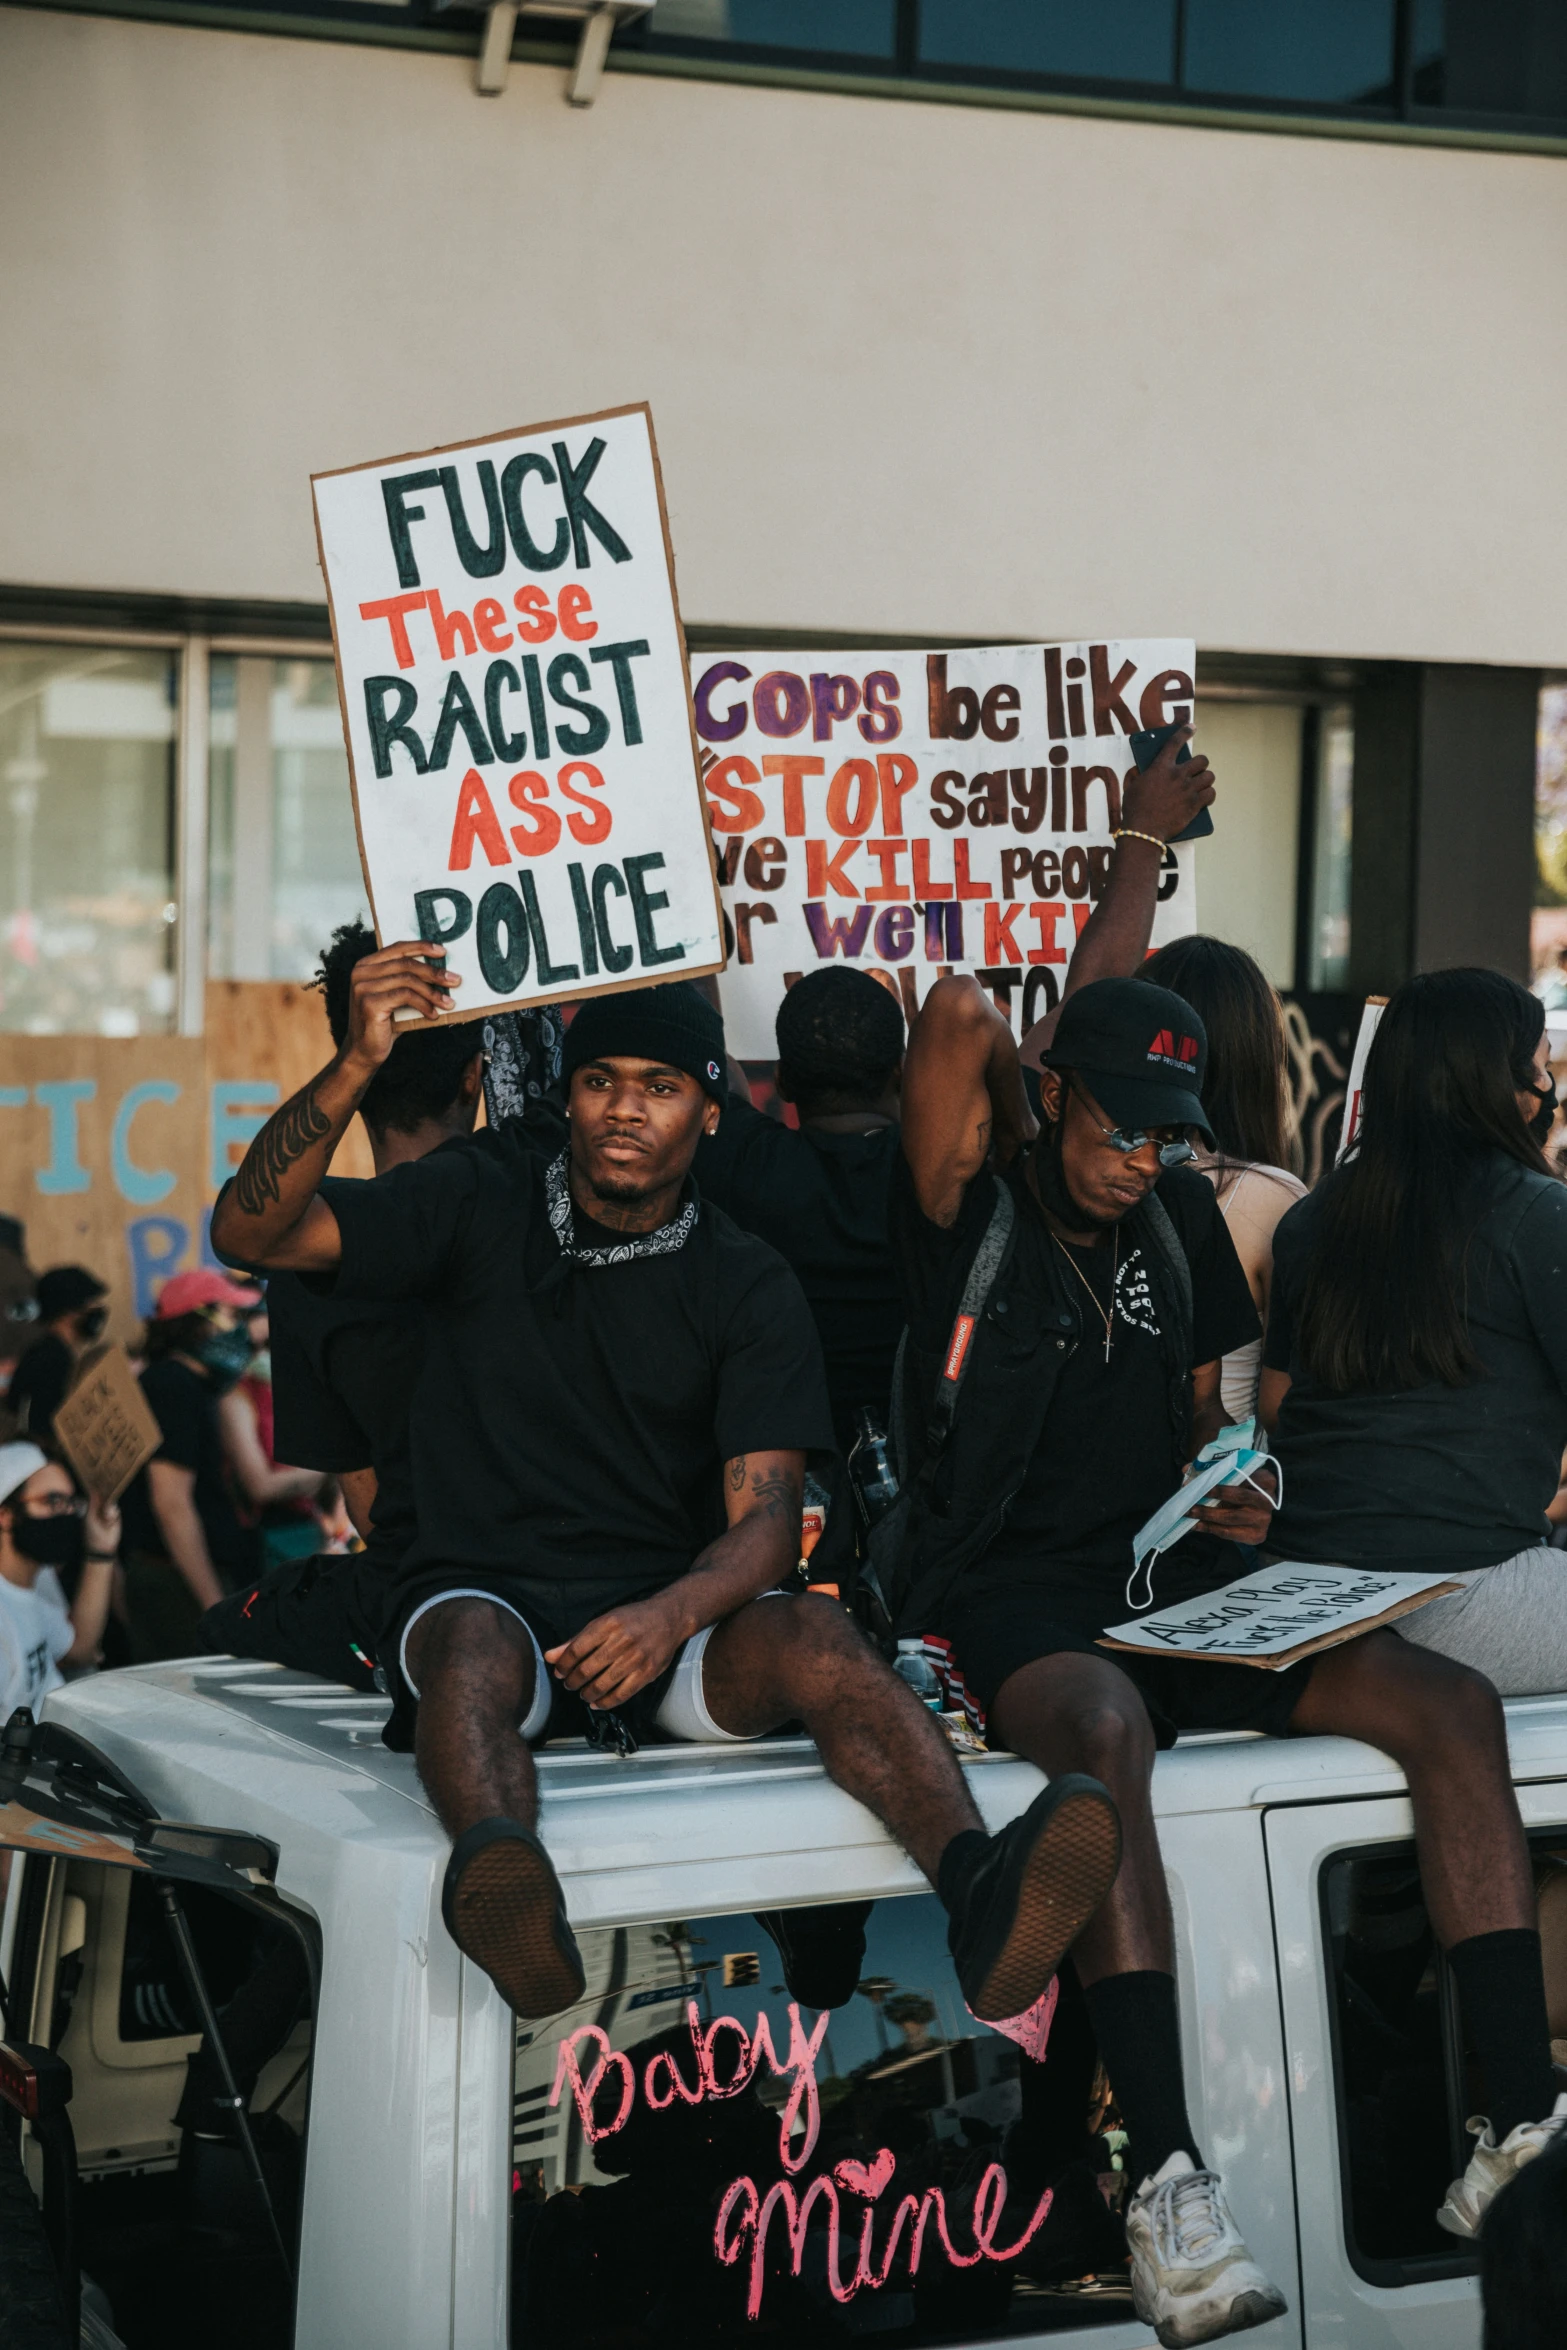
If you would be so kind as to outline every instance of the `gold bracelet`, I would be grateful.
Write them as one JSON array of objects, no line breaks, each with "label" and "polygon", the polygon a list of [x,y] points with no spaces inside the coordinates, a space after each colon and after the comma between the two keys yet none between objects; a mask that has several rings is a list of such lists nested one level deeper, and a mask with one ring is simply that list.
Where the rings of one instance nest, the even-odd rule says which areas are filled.
[{"label": "gold bracelet", "polygon": [[1168,845],[1165,840],[1131,828],[1120,828],[1113,833],[1113,840],[1117,843],[1126,838],[1134,838],[1158,847],[1162,852]]}]

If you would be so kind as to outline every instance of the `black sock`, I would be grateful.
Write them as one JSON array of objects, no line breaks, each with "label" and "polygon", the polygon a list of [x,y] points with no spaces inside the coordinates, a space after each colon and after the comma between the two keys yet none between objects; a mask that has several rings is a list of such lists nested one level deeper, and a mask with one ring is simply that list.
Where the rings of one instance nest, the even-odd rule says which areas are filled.
[{"label": "black sock", "polygon": [[1085,1988],[1084,1996],[1111,2087],[1131,2142],[1128,2172],[1135,2191],[1145,2177],[1155,2176],[1173,2152],[1184,2149],[1200,2168],[1205,2167],[1186,2109],[1174,1978],[1163,1971],[1145,1970],[1109,1976]]},{"label": "black sock", "polygon": [[938,1864],[936,1891],[945,1909],[951,1914],[967,1875],[988,1850],[990,1839],[982,1830],[967,1830],[956,1834],[944,1849]]},{"label": "black sock", "polygon": [[1446,1954],[1457,1988],[1466,2035],[1480,2061],[1488,2102],[1488,2117],[1498,2145],[1518,2124],[1549,2119],[1557,2092],[1551,2054],[1539,1931],[1520,1927],[1476,1935],[1453,1946]]}]

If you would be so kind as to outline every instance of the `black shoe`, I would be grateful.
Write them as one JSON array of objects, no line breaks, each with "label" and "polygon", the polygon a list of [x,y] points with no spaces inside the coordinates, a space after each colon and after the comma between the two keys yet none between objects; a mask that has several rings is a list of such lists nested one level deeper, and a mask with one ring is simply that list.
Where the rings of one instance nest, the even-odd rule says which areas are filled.
[{"label": "black shoe", "polygon": [[442,1915],[455,1944],[486,1972],[516,2015],[540,2021],[575,2004],[584,1995],[585,1979],[580,1953],[567,1917],[562,1890],[544,1845],[532,1831],[510,1817],[499,1815],[479,1822],[456,1841],[447,1867],[442,1895]]},{"label": "black shoe", "polygon": [[875,1904],[869,1901],[805,1907],[755,1914],[757,1922],[777,1946],[787,1989],[799,2004],[819,2011],[841,2007],[852,1997],[861,1978],[866,1948],[865,1925]]},{"label": "black shoe", "polygon": [[[1051,2184],[1052,2204],[1044,2224],[1027,2246],[1019,2262],[1020,2272],[1037,2284],[1061,2283],[1122,2268],[1129,2258],[1124,2223],[1107,2202],[1087,2161],[1073,2161]],[[1020,2233],[1022,2219],[1036,2206],[1044,2187],[1028,2177],[1026,2163],[1015,2174],[1010,2134],[1003,2158],[1009,2186],[1007,2219],[1018,2223],[1010,2232]]]},{"label": "black shoe", "polygon": [[1063,1956],[1110,1889],[1120,1864],[1120,1828],[1117,1810],[1105,1786],[1084,1774],[1067,1774],[1051,1782],[1022,1815],[989,1839],[963,1870],[950,1905],[948,1939],[964,1998],[975,2017],[992,2022],[1023,2014],[1044,1994]]}]

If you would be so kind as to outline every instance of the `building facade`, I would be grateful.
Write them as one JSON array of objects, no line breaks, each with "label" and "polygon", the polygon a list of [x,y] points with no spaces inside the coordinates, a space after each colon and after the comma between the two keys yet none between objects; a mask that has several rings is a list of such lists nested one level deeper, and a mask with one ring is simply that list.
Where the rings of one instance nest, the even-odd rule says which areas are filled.
[{"label": "building facade", "polygon": [[1557,423],[1567,347],[1567,18],[1545,0],[1283,0],[1265,12],[1228,0],[667,0],[522,7],[131,5],[0,9],[0,371],[0,1027],[35,1035],[200,1033],[209,980],[301,979],[333,926],[363,905],[311,518],[310,472],[647,397],[658,428],[683,607],[694,646],[930,644],[1189,633],[1199,641],[1200,741],[1221,773],[1220,826],[1197,871],[1201,922],[1251,948],[1331,1044],[1334,1008],[1429,965],[1475,959],[1528,975],[1537,698],[1567,664]]}]

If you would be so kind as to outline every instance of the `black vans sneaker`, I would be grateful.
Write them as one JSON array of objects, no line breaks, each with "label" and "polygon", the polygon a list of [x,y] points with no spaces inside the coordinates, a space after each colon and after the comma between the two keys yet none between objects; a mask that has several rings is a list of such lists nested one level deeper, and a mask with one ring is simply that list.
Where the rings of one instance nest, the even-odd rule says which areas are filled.
[{"label": "black vans sneaker", "polygon": [[1084,1774],[1068,1774],[1052,1781],[1019,1818],[961,1855],[949,1893],[949,1943],[964,1998],[976,2018],[995,2022],[1025,2013],[1045,1992],[1063,1956],[1108,1892],[1120,1867],[1120,1817],[1106,1787]]},{"label": "black vans sneaker", "polygon": [[562,1890],[543,1842],[523,1824],[502,1814],[478,1823],[456,1840],[445,1874],[441,1910],[452,1940],[486,1972],[515,2014],[530,2020],[543,2020],[575,2004],[584,1995],[585,1978],[579,1949],[567,1917]]}]

